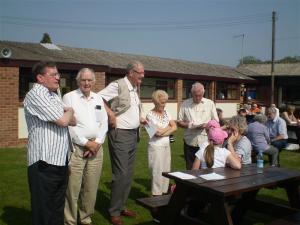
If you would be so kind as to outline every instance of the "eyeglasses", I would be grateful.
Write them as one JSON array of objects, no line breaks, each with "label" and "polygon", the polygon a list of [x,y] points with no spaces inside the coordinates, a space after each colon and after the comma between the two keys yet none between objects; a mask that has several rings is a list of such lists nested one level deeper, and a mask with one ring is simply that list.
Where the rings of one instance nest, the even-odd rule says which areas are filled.
[{"label": "eyeglasses", "polygon": [[51,77],[59,77],[62,75],[59,73],[47,73],[43,74],[46,75],[46,74],[50,76]]},{"label": "eyeglasses", "polygon": [[135,70],[132,71],[140,75],[142,75],[146,73],[144,71],[140,72]]}]

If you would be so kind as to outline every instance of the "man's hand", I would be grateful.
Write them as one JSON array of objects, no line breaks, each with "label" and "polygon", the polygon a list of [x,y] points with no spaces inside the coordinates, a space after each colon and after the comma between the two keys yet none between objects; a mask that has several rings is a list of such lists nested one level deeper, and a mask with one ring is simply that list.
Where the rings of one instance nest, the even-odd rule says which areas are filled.
[{"label": "man's hand", "polygon": [[[88,141],[85,146],[85,147],[87,150],[86,152],[89,152],[93,154],[91,155],[96,155],[99,150],[101,146],[102,145],[94,141]],[[90,154],[86,153],[85,152],[84,157],[86,155],[90,156]]]},{"label": "man's hand", "polygon": [[140,120],[140,124],[145,125],[149,124],[148,123],[148,122],[145,118],[141,117]]},{"label": "man's hand", "polygon": [[108,121],[111,128],[115,128],[116,126],[116,117],[114,113],[110,113],[109,115],[108,113]]}]

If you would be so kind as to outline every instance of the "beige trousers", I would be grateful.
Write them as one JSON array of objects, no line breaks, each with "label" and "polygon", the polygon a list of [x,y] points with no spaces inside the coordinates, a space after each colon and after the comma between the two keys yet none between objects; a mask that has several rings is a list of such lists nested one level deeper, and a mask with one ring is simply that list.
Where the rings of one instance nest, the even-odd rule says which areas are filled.
[{"label": "beige trousers", "polygon": [[167,193],[169,186],[169,179],[166,178],[162,176],[162,172],[170,172],[171,162],[171,158],[170,145],[166,146],[158,146],[149,144],[148,147],[148,162],[151,175],[151,189],[152,195],[162,195],[163,193]]},{"label": "beige trousers", "polygon": [[103,148],[101,147],[96,155],[92,157],[88,158],[83,158],[83,154],[84,148],[78,145],[74,145],[75,151],[71,157],[71,162],[69,168],[71,173],[69,177],[68,188],[67,187],[65,206],[64,212],[65,220],[65,225],[77,225],[77,214],[79,211],[80,222],[83,224],[91,224],[91,217],[94,213],[94,209],[100,177],[102,169],[103,159]]}]

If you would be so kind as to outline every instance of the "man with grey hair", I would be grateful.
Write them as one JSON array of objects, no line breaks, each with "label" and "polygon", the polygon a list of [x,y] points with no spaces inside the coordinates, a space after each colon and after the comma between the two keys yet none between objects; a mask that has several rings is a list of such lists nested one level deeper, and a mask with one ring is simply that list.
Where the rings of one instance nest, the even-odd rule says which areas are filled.
[{"label": "man with grey hair", "polygon": [[203,97],[205,92],[204,86],[201,83],[197,82],[193,84],[191,89],[192,97],[184,101],[181,106],[179,113],[178,120],[178,125],[184,129],[184,155],[186,163],[186,169],[191,169],[195,158],[195,154],[199,149],[200,144],[204,143],[207,139],[207,135],[205,129],[206,123],[212,120],[219,121],[216,109],[214,102],[209,99]]},{"label": "man with grey hair", "polygon": [[110,109],[107,105],[108,116],[109,115],[110,128],[108,134],[108,140],[112,171],[111,196],[109,209],[111,223],[115,225],[121,225],[123,224],[121,216],[131,217],[135,217],[136,213],[125,208],[125,204],[128,198],[130,192],[134,166],[138,136],[138,131],[140,123],[146,123],[145,119],[141,117],[141,102],[139,98],[138,91],[145,73],[143,64],[138,61],[133,61],[127,65],[127,74],[124,78],[111,82],[108,86],[98,93],[105,101],[109,103]]},{"label": "man with grey hair", "polygon": [[66,194],[65,211],[65,225],[77,225],[77,214],[79,214],[79,218],[80,224],[88,225],[92,223],[91,218],[93,214],[103,161],[103,151],[102,144],[104,143],[108,127],[107,123],[108,119],[102,98],[92,91],[91,90],[95,83],[95,76],[94,71],[88,68],[83,68],[78,73],[76,79],[79,88],[64,95],[63,100],[65,105],[73,108],[77,119],[77,125],[69,128],[76,152],[71,156],[71,162],[69,166],[70,173],[68,186]]},{"label": "man with grey hair", "polygon": [[[281,152],[281,150],[287,146],[287,141],[288,137],[287,132],[287,126],[285,120],[284,120],[280,117],[276,117],[276,109],[273,107],[269,107],[266,114],[268,118],[266,125],[269,131],[271,144],[274,146]],[[279,163],[279,153],[278,155],[278,165]]]},{"label": "man with grey hair", "polygon": [[260,114],[256,114],[254,117],[254,122],[249,124],[248,123],[248,127],[247,136],[251,143],[253,150],[257,153],[261,152],[264,154],[268,155],[269,159],[269,164],[272,166],[277,166],[278,162],[278,149],[272,145],[270,145],[270,139],[269,132],[267,128],[264,124],[266,123],[267,119],[266,115]]}]

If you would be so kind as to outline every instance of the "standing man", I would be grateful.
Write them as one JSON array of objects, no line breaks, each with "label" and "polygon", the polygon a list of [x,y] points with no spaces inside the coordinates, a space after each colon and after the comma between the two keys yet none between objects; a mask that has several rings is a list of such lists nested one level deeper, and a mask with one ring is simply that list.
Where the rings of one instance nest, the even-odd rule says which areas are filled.
[{"label": "standing man", "polygon": [[111,218],[111,223],[114,225],[122,225],[123,223],[120,216],[135,217],[136,213],[125,208],[125,204],[128,198],[130,191],[134,165],[139,127],[140,123],[145,123],[145,119],[141,118],[141,103],[137,92],[142,82],[144,75],[144,67],[142,63],[138,61],[134,61],[128,64],[127,69],[127,75],[123,78],[110,83],[106,88],[99,92],[99,95],[106,101],[110,103],[111,110],[107,109],[110,122],[110,128],[108,134],[108,140],[112,171],[111,196],[109,211]]},{"label": "standing man", "polygon": [[192,169],[192,166],[195,159],[195,154],[199,149],[200,144],[204,143],[207,139],[207,135],[205,129],[206,123],[212,120],[219,121],[216,109],[214,102],[209,99],[203,97],[205,92],[204,86],[201,83],[197,82],[192,85],[191,92],[192,98],[185,100],[182,104],[179,112],[178,121],[178,125],[184,129],[184,155],[186,162],[186,169],[188,170]]},{"label": "standing man", "polygon": [[[96,198],[103,162],[103,151],[102,144],[104,143],[108,126],[107,122],[108,118],[104,106],[102,98],[92,91],[91,90],[95,83],[95,76],[94,71],[88,68],[83,68],[78,73],[76,79],[79,88],[66,94],[63,98],[65,105],[74,109],[74,113],[77,121],[77,125],[70,128],[71,135],[75,151],[71,158],[71,162],[69,166],[70,174],[68,186],[66,194],[65,213],[65,225],[77,225],[77,214],[79,210],[79,220],[82,225],[91,225],[91,216],[93,215]],[[78,205],[78,199],[80,203]]]},{"label": "standing man", "polygon": [[27,94],[24,100],[24,109],[28,130],[28,179],[31,196],[31,204],[33,220],[32,225],[63,225],[63,214],[68,176],[68,159],[67,155],[71,148],[68,130],[68,125],[75,125],[75,121],[73,117],[74,112],[71,107],[64,107],[62,101],[55,92],[58,90],[60,77],[55,64],[51,62],[39,62],[33,66],[33,74],[36,78],[37,82]]}]

